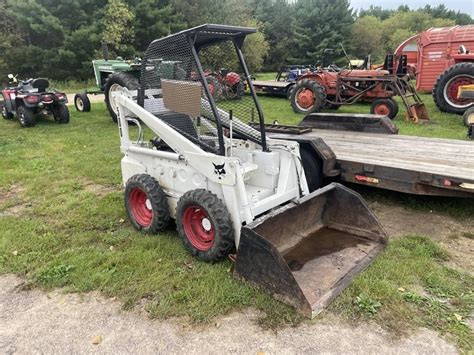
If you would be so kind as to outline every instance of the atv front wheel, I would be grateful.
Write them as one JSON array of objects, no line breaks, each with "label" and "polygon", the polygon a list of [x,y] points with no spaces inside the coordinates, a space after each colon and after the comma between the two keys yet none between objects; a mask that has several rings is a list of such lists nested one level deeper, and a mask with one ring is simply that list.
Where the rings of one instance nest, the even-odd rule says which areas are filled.
[{"label": "atv front wheel", "polygon": [[220,260],[227,256],[234,248],[235,244],[234,237],[234,231],[229,213],[225,205],[216,195],[205,189],[195,189],[187,192],[179,199],[176,212],[176,222],[178,233],[185,247],[193,256],[197,256],[201,260],[210,262]]},{"label": "atv front wheel", "polygon": [[136,90],[138,87],[138,80],[131,74],[123,72],[110,74],[105,84],[105,88],[104,92],[105,98],[105,102],[108,110],[114,122],[117,122],[118,111],[117,107],[117,103],[113,102],[110,92],[119,91],[124,87],[130,90]]},{"label": "atv front wheel", "polygon": [[51,110],[53,114],[54,118],[56,122],[62,124],[68,124],[70,119],[68,107],[64,104],[60,104],[52,107]]},{"label": "atv front wheel", "polygon": [[78,112],[89,112],[91,109],[91,104],[89,99],[86,93],[77,93],[74,98],[74,103],[75,107]]},{"label": "atv front wheel", "polygon": [[170,221],[170,217],[167,197],[157,181],[152,176],[145,174],[139,174],[133,176],[127,181],[125,189],[125,207],[130,221],[134,228],[143,232],[155,234],[166,229]]},{"label": "atv front wheel", "polygon": [[326,95],[323,87],[319,85],[316,81],[309,79],[304,79],[296,83],[290,95],[290,99],[291,105],[293,109],[296,113],[303,113],[307,114],[312,113],[319,112],[323,109],[326,99]]},{"label": "atv front wheel", "polygon": [[17,113],[19,121],[21,126],[25,128],[34,126],[36,122],[36,119],[35,114],[33,110],[24,106],[19,106],[17,109]]},{"label": "atv front wheel", "polygon": [[399,109],[398,104],[396,101],[390,98],[388,99],[380,98],[375,100],[374,100],[371,105],[370,113],[373,114],[381,115],[389,117],[390,119],[394,119],[398,113]]}]

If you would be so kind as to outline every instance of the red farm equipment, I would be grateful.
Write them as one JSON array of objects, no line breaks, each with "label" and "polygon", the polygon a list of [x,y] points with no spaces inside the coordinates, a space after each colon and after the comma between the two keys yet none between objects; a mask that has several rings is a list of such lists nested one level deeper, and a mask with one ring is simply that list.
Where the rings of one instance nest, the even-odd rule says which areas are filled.
[{"label": "red farm equipment", "polygon": [[349,69],[337,69],[330,67],[313,71],[300,76],[291,93],[290,99],[294,112],[307,114],[318,112],[325,108],[331,108],[336,109],[343,105],[349,105],[359,102],[366,102],[371,103],[370,113],[384,115],[392,119],[398,114],[398,104],[392,97],[399,95],[407,111],[406,119],[415,122],[429,120],[425,106],[414,88],[409,81],[410,77],[407,71],[406,56],[401,56],[397,61],[393,55],[387,55],[383,68],[375,70],[359,69],[352,69],[349,64]]},{"label": "red farm equipment", "polygon": [[416,57],[412,53],[408,57],[408,66],[414,68],[417,80],[416,88],[420,91],[432,92],[435,103],[441,111],[459,114],[463,114],[473,103],[472,99],[459,98],[458,93],[460,86],[474,84],[474,51],[474,37],[474,25],[440,28],[431,28],[407,39],[396,49],[395,54],[399,55],[411,53],[416,47]]}]

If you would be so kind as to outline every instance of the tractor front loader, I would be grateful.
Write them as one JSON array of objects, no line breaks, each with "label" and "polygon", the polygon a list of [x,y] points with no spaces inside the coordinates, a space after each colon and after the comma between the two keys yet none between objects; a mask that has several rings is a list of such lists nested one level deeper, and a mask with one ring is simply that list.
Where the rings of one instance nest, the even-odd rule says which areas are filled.
[{"label": "tractor front loader", "polygon": [[397,61],[397,68],[394,68],[394,60],[393,55],[387,55],[383,69],[352,69],[350,65],[348,69],[342,69],[335,66],[330,66],[326,68],[319,68],[314,71],[305,73],[299,77],[289,98],[294,112],[307,114],[319,112],[325,108],[336,109],[343,105],[351,105],[361,101],[371,103],[370,113],[382,115],[394,120],[399,110],[398,104],[393,98],[399,95],[406,110],[405,120],[416,122],[428,122],[429,118],[426,108],[419,95],[409,81],[410,77],[407,71],[405,55]]},{"label": "tractor front loader", "polygon": [[[256,130],[248,124],[256,121],[263,128],[264,120],[241,49],[246,36],[256,31],[251,28],[216,25],[203,25],[151,42],[145,54],[142,65],[139,90],[131,92],[125,88],[112,93],[118,114],[121,150],[124,155],[121,163],[125,195],[125,206],[132,225],[143,232],[158,233],[168,226],[170,219],[175,219],[179,236],[188,252],[204,261],[217,261],[230,255],[235,262],[234,274],[257,285],[270,292],[272,296],[295,307],[306,316],[314,316],[349,284],[352,278],[362,271],[386,245],[387,235],[360,195],[338,184],[331,184],[319,189],[317,176],[322,168],[316,152],[303,160],[302,147],[298,142],[266,138],[264,129]],[[238,73],[251,92],[239,99],[214,100],[206,72],[225,67]]]}]

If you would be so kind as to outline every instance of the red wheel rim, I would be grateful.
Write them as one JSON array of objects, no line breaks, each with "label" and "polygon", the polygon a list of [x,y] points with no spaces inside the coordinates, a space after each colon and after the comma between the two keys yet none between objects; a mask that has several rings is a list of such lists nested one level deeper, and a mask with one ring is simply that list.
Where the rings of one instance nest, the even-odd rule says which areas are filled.
[{"label": "red wheel rim", "polygon": [[136,222],[143,227],[147,227],[151,224],[153,217],[153,211],[149,200],[145,192],[139,188],[136,187],[131,190],[129,200],[129,204],[131,213]]},{"label": "red wheel rim", "polygon": [[376,104],[375,110],[375,114],[381,115],[388,116],[389,112],[390,114],[390,109],[387,104],[382,103],[377,105]]},{"label": "red wheel rim", "polygon": [[474,84],[474,78],[469,76],[459,76],[450,80],[447,85],[445,89],[444,95],[446,100],[452,104],[460,107],[464,107],[472,103],[472,100],[466,99],[458,99],[458,91],[460,86]]},{"label": "red wheel rim", "polygon": [[195,248],[201,251],[206,251],[210,249],[214,243],[215,233],[213,224],[206,211],[201,207],[197,205],[192,205],[185,208],[183,215],[183,223],[184,231],[188,239]]},{"label": "red wheel rim", "polygon": [[307,109],[313,106],[315,102],[315,98],[314,94],[311,89],[304,88],[297,93],[297,102],[300,107],[304,109]]}]

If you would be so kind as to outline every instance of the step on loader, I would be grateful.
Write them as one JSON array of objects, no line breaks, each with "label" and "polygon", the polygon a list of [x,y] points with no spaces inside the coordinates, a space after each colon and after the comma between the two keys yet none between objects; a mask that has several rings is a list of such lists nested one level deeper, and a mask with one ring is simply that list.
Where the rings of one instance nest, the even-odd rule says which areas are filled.
[{"label": "step on loader", "polygon": [[[270,292],[272,296],[295,307],[300,312],[310,317],[314,316],[347,286],[354,277],[370,264],[387,243],[387,235],[360,195],[339,184],[331,184],[321,188],[322,153],[311,149],[312,145],[304,146],[295,141],[266,138],[265,129],[255,130],[251,123],[264,127],[264,119],[242,51],[245,38],[256,31],[251,28],[207,24],[183,31],[152,42],[147,49],[142,63],[139,89],[133,93],[125,88],[112,94],[117,111],[123,158],[121,164],[125,193],[125,206],[132,225],[143,232],[158,233],[168,226],[170,219],[175,219],[178,233],[186,249],[201,260],[213,262],[231,255],[235,262],[234,272],[237,277],[247,280]],[[247,90],[245,96],[214,98],[214,83],[206,73],[223,69],[234,73],[233,82],[245,82]]]}]

